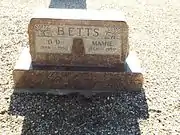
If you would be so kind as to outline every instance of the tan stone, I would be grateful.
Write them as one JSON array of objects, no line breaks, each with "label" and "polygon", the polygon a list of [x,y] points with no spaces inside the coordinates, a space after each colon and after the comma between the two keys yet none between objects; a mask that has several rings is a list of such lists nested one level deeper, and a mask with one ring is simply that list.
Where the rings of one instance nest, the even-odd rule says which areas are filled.
[{"label": "tan stone", "polygon": [[36,89],[29,91],[40,92],[40,88],[44,90],[44,92],[54,90],[58,92],[61,90],[70,90],[71,92],[81,90],[96,91],[131,90],[142,90],[143,80],[143,76],[141,72],[141,68],[135,53],[129,52],[128,35],[128,26],[121,12],[113,10],[106,11],[69,9],[43,9],[38,12],[31,20],[28,28],[30,49],[25,48],[22,52],[17,62],[13,72],[14,84],[18,92],[21,88],[26,90],[30,88]]},{"label": "tan stone", "polygon": [[112,71],[112,69],[107,69],[102,68],[96,69],[83,70],[78,68],[71,69],[69,70],[61,68],[58,68],[58,70],[53,69],[49,68],[49,69],[42,68],[38,69],[33,67],[32,64],[31,57],[29,53],[29,52],[28,48],[24,49],[16,64],[13,74],[15,84],[15,88],[25,88],[48,89],[62,89],[81,90],[85,90],[94,91],[92,90],[101,91],[106,90],[110,91],[119,90],[130,90],[128,91],[137,90],[141,90],[143,83],[143,77],[139,63],[136,60],[136,55],[133,53],[129,53],[129,55],[127,59],[126,58],[126,63],[125,70],[121,72],[117,71]]},{"label": "tan stone", "polygon": [[32,59],[32,65],[53,65],[66,66],[101,67],[119,67],[123,66],[126,58],[127,58],[129,50],[128,39],[128,26],[123,16],[120,11],[111,10],[107,11],[86,10],[74,9],[44,9],[37,12],[30,22],[28,30],[29,36],[30,52]]}]

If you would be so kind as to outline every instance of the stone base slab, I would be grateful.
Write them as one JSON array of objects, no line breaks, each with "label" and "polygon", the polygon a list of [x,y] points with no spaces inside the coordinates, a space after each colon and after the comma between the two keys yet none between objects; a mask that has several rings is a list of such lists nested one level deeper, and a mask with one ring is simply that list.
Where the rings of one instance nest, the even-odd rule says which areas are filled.
[{"label": "stone base slab", "polygon": [[126,60],[126,64],[124,66],[125,71],[117,71],[116,69],[106,68],[82,68],[74,67],[68,68],[63,67],[59,68],[45,67],[32,67],[31,55],[28,48],[24,48],[16,64],[13,72],[14,86],[16,91],[24,89],[25,92],[31,90],[35,92],[45,92],[52,93],[49,91],[60,93],[60,91],[70,91],[74,92],[81,91],[103,91],[101,92],[108,91],[118,91],[122,90],[131,91],[137,91],[141,90],[143,83],[143,76],[141,72],[140,64],[134,52],[130,52]]}]

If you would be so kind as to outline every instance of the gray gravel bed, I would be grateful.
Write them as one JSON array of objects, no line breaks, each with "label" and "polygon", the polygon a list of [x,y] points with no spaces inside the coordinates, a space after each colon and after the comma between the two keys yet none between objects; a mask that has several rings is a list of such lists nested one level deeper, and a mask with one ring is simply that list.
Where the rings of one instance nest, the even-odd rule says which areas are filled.
[{"label": "gray gravel bed", "polygon": [[[75,1],[71,0],[62,0],[57,3],[59,1],[41,0],[1,0],[0,5],[0,87],[0,134],[11,135],[26,135],[70,134],[105,135],[109,134],[114,135],[118,134],[129,135],[139,134],[150,135],[176,135],[180,134],[180,44],[180,5],[179,0],[125,0],[79,0]],[[121,9],[126,15],[130,29],[129,36],[131,49],[137,52],[140,59],[143,70],[145,81],[143,88],[144,92],[140,93],[121,92],[114,94],[99,94],[89,99],[77,94],[73,94],[68,96],[59,96],[36,94],[13,94],[13,80],[12,73],[14,65],[22,47],[28,44],[27,28],[29,20],[34,10],[41,7],[62,8],[112,9]]]}]

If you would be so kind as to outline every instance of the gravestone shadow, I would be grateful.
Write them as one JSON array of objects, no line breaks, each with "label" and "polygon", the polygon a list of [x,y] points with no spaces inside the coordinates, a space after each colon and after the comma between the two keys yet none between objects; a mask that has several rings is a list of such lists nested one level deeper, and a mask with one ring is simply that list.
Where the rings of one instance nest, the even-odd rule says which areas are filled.
[{"label": "gravestone shadow", "polygon": [[86,9],[86,0],[51,0],[50,5],[49,3],[49,8],[54,8],[69,9]]},{"label": "gravestone shadow", "polygon": [[119,92],[117,93],[100,93],[89,98],[85,98],[85,97],[75,93],[76,94],[64,95],[64,96],[41,94],[14,93],[11,97],[11,101],[9,109],[9,114],[18,116],[19,115],[24,117],[24,120],[22,130],[22,135],[35,135],[60,134],[64,135],[69,134],[75,135],[88,134],[92,135],[117,134],[141,134],[138,121],[140,119],[148,119],[148,106],[146,101],[145,92]]}]

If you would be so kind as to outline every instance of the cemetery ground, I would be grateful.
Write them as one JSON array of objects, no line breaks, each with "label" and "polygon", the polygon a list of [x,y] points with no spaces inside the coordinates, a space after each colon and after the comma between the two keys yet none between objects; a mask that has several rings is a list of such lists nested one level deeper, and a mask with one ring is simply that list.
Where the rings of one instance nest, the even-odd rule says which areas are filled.
[{"label": "cemetery ground", "polygon": [[[22,135],[26,134],[30,135],[35,134],[41,135],[52,134],[79,134],[88,134],[92,135],[101,134],[110,134],[114,135],[119,134],[167,135],[180,135],[180,48],[179,44],[180,40],[180,4],[178,0],[125,0],[71,0],[16,0],[1,0],[0,3],[0,76],[0,134],[11,135]],[[143,69],[143,74],[145,79],[143,88],[143,92],[138,92],[134,93],[128,92],[121,92],[114,94],[97,94],[89,99],[77,94],[73,94],[66,96],[60,96],[33,94],[14,94],[12,73],[16,60],[21,52],[21,48],[28,45],[28,40],[27,29],[30,17],[35,9],[40,7],[61,8],[105,9],[121,9],[127,18],[127,22],[129,26],[129,39],[130,49],[137,52]]]}]

